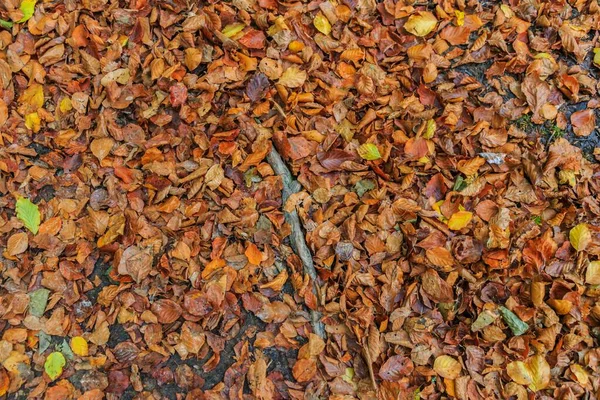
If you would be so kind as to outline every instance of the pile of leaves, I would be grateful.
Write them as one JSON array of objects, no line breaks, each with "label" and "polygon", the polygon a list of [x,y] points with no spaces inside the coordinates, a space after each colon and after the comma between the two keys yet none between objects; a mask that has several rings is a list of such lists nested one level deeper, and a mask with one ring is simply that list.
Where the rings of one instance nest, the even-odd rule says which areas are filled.
[{"label": "pile of leaves", "polygon": [[[554,399],[597,398],[600,385],[600,170],[597,132],[600,6],[597,0],[433,0],[316,0],[309,2],[280,2],[273,0],[2,0],[0,14],[0,396],[17,399],[335,399]],[[271,160],[279,153],[299,185],[284,176]],[[310,264],[296,245],[307,244]],[[291,223],[291,214],[300,218],[301,228]]]}]

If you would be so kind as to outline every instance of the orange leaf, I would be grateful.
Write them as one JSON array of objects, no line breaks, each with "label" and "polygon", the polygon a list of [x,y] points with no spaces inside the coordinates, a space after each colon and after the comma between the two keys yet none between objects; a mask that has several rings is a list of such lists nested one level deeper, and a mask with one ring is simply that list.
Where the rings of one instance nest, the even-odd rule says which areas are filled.
[{"label": "orange leaf", "polygon": [[294,378],[299,382],[306,382],[312,379],[315,375],[317,371],[316,365],[316,361],[313,359],[299,359],[295,364],[292,371]]},{"label": "orange leaf", "polygon": [[249,243],[244,254],[245,254],[251,264],[258,265],[261,263],[262,259],[262,254],[258,248],[254,243]]}]

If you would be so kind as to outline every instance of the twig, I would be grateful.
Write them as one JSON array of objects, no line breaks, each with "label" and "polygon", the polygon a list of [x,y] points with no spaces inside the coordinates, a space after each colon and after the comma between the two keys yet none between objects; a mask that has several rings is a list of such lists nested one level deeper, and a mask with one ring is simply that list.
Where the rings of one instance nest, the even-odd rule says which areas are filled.
[{"label": "twig", "polygon": [[[304,273],[308,274],[311,279],[313,293],[317,296],[317,288],[316,286],[317,276],[311,253],[306,243],[301,223],[296,210],[290,212],[284,212],[285,219],[291,225],[291,232],[290,241],[293,249],[300,259],[303,265]],[[282,200],[284,205],[290,195],[300,191],[301,186],[294,178],[276,149],[273,146],[266,159],[273,169],[275,173],[281,177],[283,183]],[[325,338],[325,330],[323,324],[320,320],[320,313],[311,309],[311,324],[315,333],[322,338]]]}]

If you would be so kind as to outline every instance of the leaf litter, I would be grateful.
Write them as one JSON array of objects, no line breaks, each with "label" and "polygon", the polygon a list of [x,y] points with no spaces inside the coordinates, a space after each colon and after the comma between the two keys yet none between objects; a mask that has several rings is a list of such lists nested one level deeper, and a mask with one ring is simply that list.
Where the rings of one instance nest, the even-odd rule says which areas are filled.
[{"label": "leaf litter", "polygon": [[0,397],[39,399],[231,399],[378,398],[382,399],[595,398],[600,381],[598,370],[600,272],[599,135],[597,129],[600,7],[596,1],[385,1],[323,0],[302,3],[249,0],[214,2],[123,0],[64,1],[6,0],[0,6],[0,276]]}]

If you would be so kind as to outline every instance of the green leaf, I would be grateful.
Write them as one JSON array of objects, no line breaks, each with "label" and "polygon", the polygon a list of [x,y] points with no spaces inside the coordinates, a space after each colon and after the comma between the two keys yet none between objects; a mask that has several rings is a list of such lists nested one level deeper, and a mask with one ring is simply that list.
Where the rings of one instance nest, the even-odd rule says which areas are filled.
[{"label": "green leaf", "polygon": [[353,190],[357,193],[359,197],[361,197],[367,192],[371,190],[375,189],[376,185],[375,186],[375,181],[369,179],[365,179],[357,182],[354,186]]},{"label": "green leaf", "polygon": [[437,128],[437,125],[434,119],[429,119],[426,124],[426,129],[424,135],[423,133],[423,138],[427,139],[431,139],[434,135]]},{"label": "green leaf", "polygon": [[42,354],[43,353],[49,348],[52,340],[51,336],[42,331],[39,331],[37,335],[39,337],[38,348],[38,354]]},{"label": "green leaf", "polygon": [[504,320],[509,327],[512,331],[515,336],[519,336],[525,333],[529,328],[528,324],[522,321],[518,316],[508,309],[503,306],[500,306],[499,310]]},{"label": "green leaf", "polygon": [[66,360],[62,353],[58,352],[52,352],[47,358],[45,362],[44,367],[46,373],[51,379],[53,381],[59,377],[63,373],[63,368],[66,364]]},{"label": "green leaf", "polygon": [[20,9],[23,13],[23,18],[16,22],[21,23],[28,21],[33,15],[37,1],[38,0],[23,0],[20,5]]},{"label": "green leaf", "polygon": [[43,316],[48,301],[50,290],[43,288],[41,288],[29,293],[30,300],[29,307],[29,314],[30,314],[39,318]]},{"label": "green leaf", "polygon": [[73,359],[74,358],[74,354],[68,342],[64,339],[63,338],[63,342],[57,345],[56,348],[69,359]]},{"label": "green leaf", "polygon": [[378,148],[375,144],[369,143],[365,143],[358,148],[358,153],[360,157],[366,160],[377,160],[381,158],[381,155]]},{"label": "green leaf", "polygon": [[39,209],[37,205],[33,203],[28,199],[21,197],[16,201],[16,211],[18,219],[24,224],[26,228],[30,230],[33,234],[37,234],[39,227],[41,219]]},{"label": "green leaf", "polygon": [[226,26],[222,31],[222,32],[226,37],[230,38],[234,36],[243,30],[246,26],[245,24],[241,23],[234,23]]},{"label": "green leaf", "polygon": [[12,22],[1,19],[0,20],[0,27],[4,28],[8,30],[12,29],[13,24]]},{"label": "green leaf", "polygon": [[455,185],[454,183],[453,190],[456,191],[460,191],[464,190],[467,186],[467,183],[462,176],[459,175],[456,180]]},{"label": "green leaf", "polygon": [[478,316],[476,320],[472,323],[471,328],[472,331],[475,332],[479,331],[486,327],[496,320],[498,316],[497,314],[489,310],[483,310]]}]

